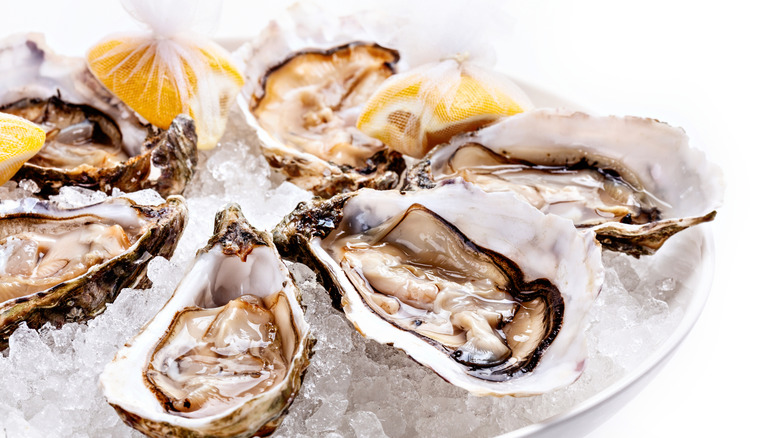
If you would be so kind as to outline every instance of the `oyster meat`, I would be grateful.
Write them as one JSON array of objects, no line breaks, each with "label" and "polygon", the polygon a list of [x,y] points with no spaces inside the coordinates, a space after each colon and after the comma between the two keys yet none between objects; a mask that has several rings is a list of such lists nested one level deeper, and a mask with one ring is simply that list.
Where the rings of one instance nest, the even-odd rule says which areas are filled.
[{"label": "oyster meat", "polygon": [[18,181],[28,179],[36,182],[44,195],[56,194],[62,186],[75,185],[85,188],[110,192],[115,187],[125,192],[149,188],[155,189],[163,196],[182,193],[186,184],[191,178],[197,163],[196,136],[192,120],[186,116],[179,116],[168,130],[160,130],[143,124],[132,111],[103,88],[91,74],[82,59],[58,56],[47,47],[40,35],[33,34],[8,38],[0,44],[0,111],[23,117],[43,127],[47,133],[47,139],[43,149],[23,166],[13,178]]},{"label": "oyster meat", "polygon": [[722,192],[721,172],[706,160],[701,152],[689,147],[683,131],[654,120],[631,117],[598,117],[585,114],[544,109],[514,116],[478,131],[456,137],[452,141],[433,150],[410,171],[406,184],[409,189],[432,187],[454,177],[461,177],[489,191],[512,191],[542,211],[570,219],[579,227],[593,229],[604,247],[637,256],[654,253],[671,236],[688,227],[712,220]]},{"label": "oyster meat", "polygon": [[237,205],[231,204],[217,214],[214,233],[207,246],[201,250],[170,299],[160,311],[116,356],[106,367],[99,380],[106,398],[127,424],[150,436],[223,437],[265,436],[271,434],[281,422],[300,387],[313,344],[300,302],[300,293],[267,233],[258,231],[249,225]]},{"label": "oyster meat", "polygon": [[584,329],[588,322],[587,313],[603,282],[600,248],[591,232],[578,232],[570,222],[553,215],[545,215],[508,192],[488,193],[465,181],[457,180],[433,189],[409,192],[363,190],[325,200],[303,204],[274,230],[276,242],[283,251],[318,268],[322,279],[357,330],[368,338],[398,347],[419,363],[429,367],[446,380],[477,395],[536,395],[571,383],[581,374],[587,353],[584,343]]},{"label": "oyster meat", "polygon": [[392,75],[399,55],[396,51],[371,43],[352,41],[341,44],[314,38],[304,38],[306,44],[289,36],[278,26],[271,24],[257,42],[242,48],[242,56],[246,59],[248,80],[242,104],[257,129],[263,145],[263,152],[271,166],[297,185],[323,198],[364,187],[387,189],[398,184],[405,165],[402,155],[387,149],[381,142],[362,133],[355,126],[362,106],[381,82]]},{"label": "oyster meat", "polygon": [[107,302],[111,302],[123,288],[145,286],[147,263],[155,256],[171,257],[186,222],[187,213],[183,198],[173,195],[160,205],[140,205],[125,197],[110,198],[100,203],[80,208],[59,208],[53,203],[34,199],[10,200],[0,203],[0,348],[4,348],[12,332],[24,321],[30,328],[39,328],[48,322],[58,326],[68,322],[90,318],[103,311]]}]

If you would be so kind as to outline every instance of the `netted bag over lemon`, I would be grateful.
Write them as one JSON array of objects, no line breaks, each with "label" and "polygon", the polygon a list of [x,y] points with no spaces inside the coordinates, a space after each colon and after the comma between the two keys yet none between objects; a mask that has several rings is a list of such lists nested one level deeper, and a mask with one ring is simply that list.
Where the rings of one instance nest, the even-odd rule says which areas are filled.
[{"label": "netted bag over lemon", "polygon": [[395,0],[387,15],[396,15],[400,24],[390,35],[380,35],[379,44],[398,49],[401,55],[401,63],[411,68],[389,78],[377,89],[361,111],[357,123],[359,130],[383,142],[390,148],[419,159],[436,145],[447,141],[454,135],[480,128],[501,118],[532,109],[532,102],[513,80],[491,69],[495,61],[494,42],[505,37],[514,23],[502,0],[482,0],[476,9],[474,1],[460,0],[421,2],[414,0]]},{"label": "netted bag over lemon", "polygon": [[88,51],[87,60],[91,72],[111,91],[140,115],[155,126],[166,129],[178,114],[188,114],[195,120],[199,148],[206,149],[214,147],[224,131],[229,109],[243,84],[243,77],[226,50],[196,32],[195,30],[215,21],[222,2],[203,0],[122,0],[123,5],[134,18],[148,26],[149,31],[138,34],[125,34],[107,37]]},{"label": "netted bag over lemon", "polygon": [[5,184],[21,167],[24,163],[38,153],[44,145],[46,137],[44,130],[37,125],[22,118],[0,112],[0,185]]},{"label": "netted bag over lemon", "polygon": [[434,146],[447,141],[456,134],[477,129],[505,116],[521,113],[532,108],[532,104],[523,91],[508,79],[488,70],[459,59],[447,59],[440,62],[428,64],[390,78],[375,92],[360,114],[357,125],[358,129],[380,140],[392,148],[415,158],[421,158]]}]

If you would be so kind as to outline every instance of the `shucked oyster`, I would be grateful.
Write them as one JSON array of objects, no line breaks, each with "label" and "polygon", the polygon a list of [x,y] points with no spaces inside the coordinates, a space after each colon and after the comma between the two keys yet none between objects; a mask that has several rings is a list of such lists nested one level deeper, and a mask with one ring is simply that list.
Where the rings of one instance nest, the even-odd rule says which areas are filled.
[{"label": "shucked oyster", "polygon": [[487,193],[464,181],[455,181],[450,184],[417,192],[377,191],[367,189],[301,206],[274,230],[279,247],[318,268],[323,279],[355,328],[368,338],[400,348],[418,362],[429,367],[445,379],[478,395],[529,395],[545,392],[571,383],[581,374],[587,354],[584,341],[587,313],[600,288],[603,277],[599,246],[591,233],[579,233],[569,221],[539,212],[510,193]]},{"label": "shucked oyster", "polygon": [[258,134],[263,144],[263,152],[272,167],[284,174],[291,182],[320,196],[327,197],[364,187],[386,189],[397,185],[405,166],[401,154],[389,150],[381,142],[362,133],[355,127],[360,109],[380,83],[394,73],[394,65],[398,60],[398,52],[375,44],[351,41],[343,44],[312,37],[300,40],[286,34],[273,22],[255,43],[244,47],[242,56],[246,59],[248,80],[244,90],[249,117],[259,125]]},{"label": "shucked oyster", "polygon": [[579,227],[593,229],[604,247],[636,256],[653,253],[672,235],[688,227],[713,219],[722,194],[720,171],[707,161],[702,153],[689,147],[683,131],[654,120],[631,117],[599,117],[562,111],[536,110],[511,117],[479,131],[456,137],[450,143],[434,149],[409,174],[407,187],[431,187],[457,176],[472,182],[489,191],[512,191],[542,211],[570,219]]},{"label": "shucked oyster", "polygon": [[313,343],[299,300],[299,292],[267,233],[260,232],[249,225],[237,205],[229,205],[217,215],[214,234],[206,247],[199,251],[196,259],[170,299],[160,311],[116,356],[101,375],[100,382],[107,400],[127,424],[150,436],[231,437],[265,436],[273,432],[282,420],[299,389]]},{"label": "shucked oyster", "polygon": [[182,197],[172,196],[165,203],[155,206],[138,204],[124,197],[111,198],[101,203],[76,209],[62,209],[51,203],[32,199],[20,201],[6,201],[0,204],[0,348],[4,348],[11,333],[23,322],[33,328],[39,328],[48,322],[58,326],[68,322],[90,318],[102,311],[106,303],[113,301],[122,288],[142,286],[145,282],[147,262],[156,255],[171,257],[186,221],[186,209]]},{"label": "shucked oyster", "polygon": [[29,179],[35,181],[45,194],[57,193],[62,186],[71,185],[109,192],[115,187],[127,192],[148,188],[156,189],[162,196],[182,193],[197,164],[196,139],[193,121],[185,116],[178,117],[167,131],[143,125],[133,112],[101,86],[88,70],[83,60],[55,55],[44,43],[40,35],[32,35],[11,37],[0,44],[0,111],[20,116],[40,125],[47,131],[47,139],[43,149],[14,176],[15,180]]}]

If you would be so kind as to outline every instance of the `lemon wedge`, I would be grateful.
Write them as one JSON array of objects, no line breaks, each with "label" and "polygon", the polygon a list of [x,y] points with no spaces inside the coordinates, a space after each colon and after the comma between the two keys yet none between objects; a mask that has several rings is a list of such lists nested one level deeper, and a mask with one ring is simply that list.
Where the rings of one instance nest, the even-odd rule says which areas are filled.
[{"label": "lemon wedge", "polygon": [[35,124],[17,116],[0,113],[0,185],[6,183],[21,167],[25,162],[37,154],[44,145],[46,137],[44,130]]},{"label": "lemon wedge", "polygon": [[436,64],[419,68],[404,74],[399,74],[385,81],[367,102],[358,118],[357,129],[383,142],[390,148],[416,158],[421,158],[436,145],[447,141],[456,134],[477,129],[502,117],[514,115],[530,109],[532,105],[519,87],[505,80],[494,81],[490,75],[472,75],[453,61],[445,61],[454,65]]},{"label": "lemon wedge", "polygon": [[176,116],[183,113],[191,116],[195,120],[199,149],[209,149],[214,147],[224,131],[229,108],[244,82],[242,74],[231,61],[227,52],[215,44],[174,38],[134,37],[107,38],[90,49],[87,54],[87,62],[90,70],[102,84],[146,120],[158,127],[167,129]]}]

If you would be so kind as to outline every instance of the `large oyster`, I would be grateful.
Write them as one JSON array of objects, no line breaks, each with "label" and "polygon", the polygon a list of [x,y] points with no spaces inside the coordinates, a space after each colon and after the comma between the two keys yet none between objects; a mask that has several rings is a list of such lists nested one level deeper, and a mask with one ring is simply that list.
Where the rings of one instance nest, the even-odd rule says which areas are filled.
[{"label": "large oyster", "polygon": [[489,191],[511,190],[542,211],[571,219],[578,227],[593,229],[604,247],[637,256],[655,252],[669,237],[686,228],[713,219],[723,191],[720,170],[706,160],[703,153],[688,146],[687,136],[682,130],[651,119],[631,117],[600,117],[566,111],[536,110],[508,118],[496,124],[456,138],[432,151],[411,170],[406,184],[408,188],[431,187],[457,176],[472,182]]},{"label": "large oyster", "polygon": [[100,85],[88,70],[83,59],[65,57],[54,54],[45,44],[40,34],[13,36],[0,43],[0,111],[23,117],[42,126],[47,132],[46,144],[39,154],[25,164],[15,176],[16,180],[29,179],[35,181],[45,194],[57,193],[62,186],[71,185],[109,192],[115,187],[126,192],[149,188],[155,189],[163,196],[182,193],[197,164],[196,138],[193,121],[185,116],[178,117],[167,131],[144,125],[132,111]]},{"label": "large oyster", "polygon": [[299,292],[267,233],[260,232],[249,225],[236,205],[229,205],[217,215],[214,234],[206,247],[202,249],[166,305],[116,356],[101,375],[100,382],[106,398],[127,424],[150,436],[223,437],[244,437],[270,434],[280,423],[300,387],[313,342],[299,302]]},{"label": "large oyster", "polygon": [[[326,197],[364,187],[387,189],[398,184],[405,165],[402,154],[388,150],[381,142],[362,133],[355,126],[362,106],[381,82],[393,74],[399,53],[376,44],[350,40],[344,42],[344,37],[325,38],[321,35],[299,34],[284,30],[273,21],[254,43],[242,47],[241,55],[245,60],[248,79],[240,103],[245,108],[263,143],[263,152],[271,166],[297,185],[319,196]],[[347,23],[339,32],[349,33]],[[297,29],[300,34],[307,31]]]},{"label": "large oyster", "polygon": [[80,208],[60,208],[52,203],[34,199],[10,200],[0,203],[0,349],[5,347],[12,332],[23,322],[33,328],[39,328],[48,322],[58,326],[66,322],[84,320],[102,312],[107,302],[111,302],[123,288],[144,286],[148,260],[158,255],[168,257],[172,255],[186,221],[186,209],[182,197],[174,196],[159,205],[140,205],[125,197],[110,198],[100,203]]},{"label": "large oyster", "polygon": [[534,395],[569,384],[581,374],[587,353],[583,340],[588,311],[604,280],[600,249],[591,232],[579,233],[569,221],[540,212],[508,192],[489,193],[461,180],[428,190],[412,192],[361,190],[354,193],[302,205],[274,230],[275,238],[282,250],[314,265],[351,322],[365,337],[397,347],[447,380],[478,395]]}]

